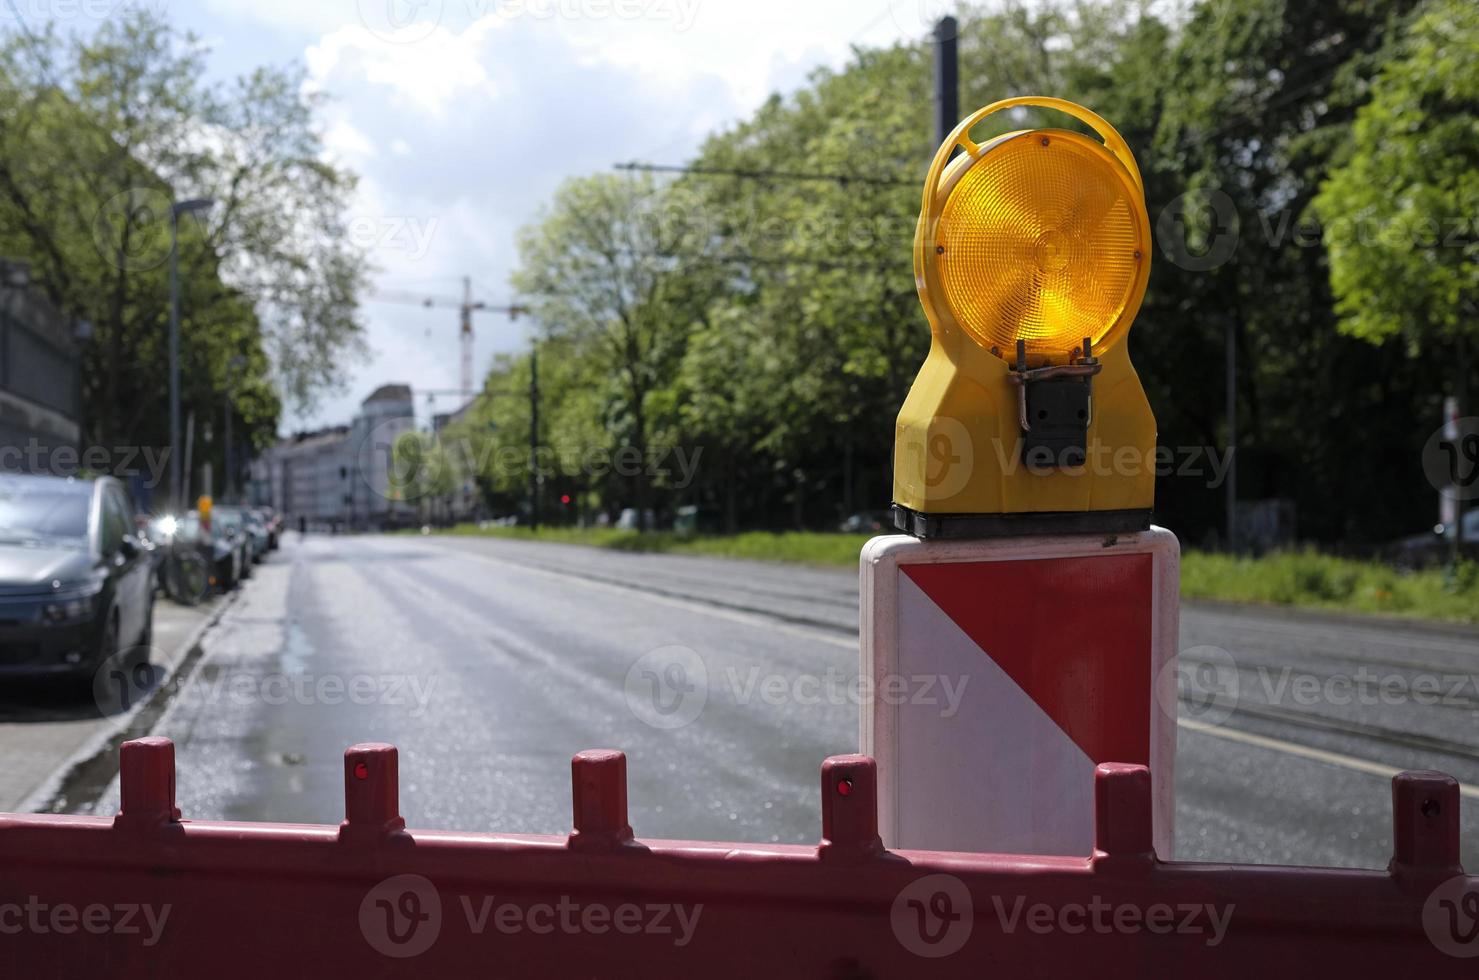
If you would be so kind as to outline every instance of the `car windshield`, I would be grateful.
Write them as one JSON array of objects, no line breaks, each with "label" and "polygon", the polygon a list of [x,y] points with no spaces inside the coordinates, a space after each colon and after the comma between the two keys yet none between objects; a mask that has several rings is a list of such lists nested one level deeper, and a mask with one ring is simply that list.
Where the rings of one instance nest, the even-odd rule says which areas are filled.
[{"label": "car windshield", "polygon": [[35,487],[0,486],[0,543],[26,543],[36,541],[60,542],[81,547],[87,539],[91,493],[76,487],[53,487],[42,485]]}]

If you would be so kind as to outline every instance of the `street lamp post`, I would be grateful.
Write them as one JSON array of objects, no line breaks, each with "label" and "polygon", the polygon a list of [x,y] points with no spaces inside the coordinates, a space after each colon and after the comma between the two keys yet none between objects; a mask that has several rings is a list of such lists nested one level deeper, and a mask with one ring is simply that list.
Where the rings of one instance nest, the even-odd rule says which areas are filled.
[{"label": "street lamp post", "polygon": [[206,211],[215,203],[211,198],[197,198],[172,203],[170,213],[169,289],[170,293],[169,322],[169,382],[171,495],[174,501],[174,509],[178,511],[184,503],[181,493],[180,432],[179,332],[178,243],[178,218],[181,213]]},{"label": "street lamp post", "polygon": [[225,384],[224,407],[224,435],[225,471],[223,475],[223,498],[228,502],[236,502],[236,470],[234,456],[233,433],[234,393],[236,374],[246,365],[246,358],[240,355],[234,355],[229,361]]}]

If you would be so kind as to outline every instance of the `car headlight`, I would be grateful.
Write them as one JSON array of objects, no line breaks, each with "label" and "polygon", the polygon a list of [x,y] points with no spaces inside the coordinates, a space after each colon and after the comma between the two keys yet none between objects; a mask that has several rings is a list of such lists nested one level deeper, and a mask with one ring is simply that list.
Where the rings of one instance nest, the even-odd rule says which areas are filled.
[{"label": "car headlight", "polygon": [[54,597],[44,605],[42,612],[43,622],[54,625],[72,624],[85,621],[92,618],[102,586],[98,584],[79,591],[75,591]]}]

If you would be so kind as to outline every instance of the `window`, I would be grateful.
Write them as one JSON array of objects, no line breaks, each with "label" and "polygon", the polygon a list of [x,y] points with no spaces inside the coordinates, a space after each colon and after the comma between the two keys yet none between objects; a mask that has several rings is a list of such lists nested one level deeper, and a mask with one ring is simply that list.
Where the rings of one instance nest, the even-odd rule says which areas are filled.
[{"label": "window", "polygon": [[130,533],[132,529],[127,509],[120,494],[112,488],[105,488],[103,494],[103,503],[101,527],[101,549],[103,554],[111,556],[119,550],[124,536]]}]

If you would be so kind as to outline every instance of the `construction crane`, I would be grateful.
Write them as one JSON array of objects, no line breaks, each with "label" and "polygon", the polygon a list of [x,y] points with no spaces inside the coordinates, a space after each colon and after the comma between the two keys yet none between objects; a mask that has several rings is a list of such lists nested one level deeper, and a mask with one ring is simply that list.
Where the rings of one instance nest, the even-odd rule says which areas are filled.
[{"label": "construction crane", "polygon": [[484,312],[505,313],[511,320],[529,312],[528,308],[517,304],[496,305],[472,298],[470,277],[463,276],[463,295],[460,300],[448,297],[428,296],[411,292],[376,290],[369,298],[377,302],[396,303],[421,306],[427,308],[454,308],[459,310],[460,378],[460,389],[465,392],[474,390],[473,373],[473,338],[472,313],[476,311]]}]

